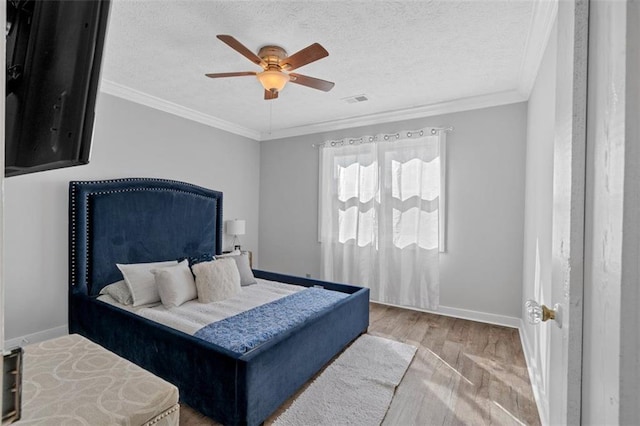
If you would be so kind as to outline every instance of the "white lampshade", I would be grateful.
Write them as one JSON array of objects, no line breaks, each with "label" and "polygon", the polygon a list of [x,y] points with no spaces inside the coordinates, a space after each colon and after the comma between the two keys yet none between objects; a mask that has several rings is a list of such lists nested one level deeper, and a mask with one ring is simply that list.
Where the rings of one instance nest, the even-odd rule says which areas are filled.
[{"label": "white lampshade", "polygon": [[226,222],[226,233],[230,235],[244,235],[245,233],[245,220],[235,219],[234,220],[230,220]]},{"label": "white lampshade", "polygon": [[278,71],[274,70],[266,70],[261,72],[256,75],[258,79],[262,85],[266,90],[274,90],[277,92],[281,91],[290,79],[289,75],[283,72]]}]

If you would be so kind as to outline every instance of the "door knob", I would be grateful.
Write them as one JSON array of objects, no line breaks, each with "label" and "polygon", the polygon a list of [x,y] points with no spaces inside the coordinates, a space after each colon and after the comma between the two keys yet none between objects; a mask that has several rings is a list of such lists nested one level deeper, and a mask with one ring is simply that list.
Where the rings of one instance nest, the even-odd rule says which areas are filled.
[{"label": "door knob", "polygon": [[535,325],[541,322],[545,322],[549,320],[555,320],[561,328],[560,313],[560,305],[556,303],[552,309],[544,305],[541,305],[535,301],[530,299],[526,301],[525,306],[527,313],[527,318],[529,323]]}]

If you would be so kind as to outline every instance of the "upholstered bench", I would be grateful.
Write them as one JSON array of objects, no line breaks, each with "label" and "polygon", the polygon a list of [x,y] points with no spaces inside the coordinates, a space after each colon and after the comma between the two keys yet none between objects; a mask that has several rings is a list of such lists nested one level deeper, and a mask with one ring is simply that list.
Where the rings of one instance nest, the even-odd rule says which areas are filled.
[{"label": "upholstered bench", "polygon": [[73,334],[24,347],[22,394],[22,415],[18,425],[62,425],[178,425],[179,419],[178,391],[175,386],[79,335]]}]

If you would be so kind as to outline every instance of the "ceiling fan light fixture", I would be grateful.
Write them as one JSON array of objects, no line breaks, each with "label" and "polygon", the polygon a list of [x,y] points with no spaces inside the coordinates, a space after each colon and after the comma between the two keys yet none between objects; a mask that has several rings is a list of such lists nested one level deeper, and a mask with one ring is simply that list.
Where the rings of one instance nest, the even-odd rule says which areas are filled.
[{"label": "ceiling fan light fixture", "polygon": [[286,85],[290,81],[295,84],[326,92],[332,89],[335,83],[304,75],[290,72],[330,55],[319,43],[314,43],[288,57],[284,48],[274,45],[265,45],[256,54],[230,35],[221,34],[216,37],[255,64],[262,67],[263,71],[259,73],[253,71],[235,72],[211,73],[204,74],[210,78],[217,78],[255,75],[264,89],[264,100],[270,100],[277,99],[279,93]]},{"label": "ceiling fan light fixture", "polygon": [[264,88],[266,90],[278,92],[282,90],[290,79],[289,75],[283,72],[275,70],[266,70],[261,72],[256,75],[258,79]]}]

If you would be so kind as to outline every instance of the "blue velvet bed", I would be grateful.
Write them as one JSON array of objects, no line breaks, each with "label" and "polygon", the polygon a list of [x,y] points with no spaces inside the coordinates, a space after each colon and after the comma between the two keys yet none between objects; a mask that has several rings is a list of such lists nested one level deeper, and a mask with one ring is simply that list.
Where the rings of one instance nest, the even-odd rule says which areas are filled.
[{"label": "blue velvet bed", "polygon": [[204,414],[225,424],[260,424],[331,359],[353,340],[367,330],[369,319],[369,289],[255,270],[255,277],[310,287],[317,285],[349,295],[330,308],[312,317],[304,323],[242,355],[120,309],[95,299],[103,286],[121,279],[116,263],[138,263],[178,259],[205,253],[220,254],[222,247],[222,193],[186,183],[161,179],[130,178],[124,179],[69,183],[69,332],[83,335],[174,384],[179,388],[181,400]]}]

